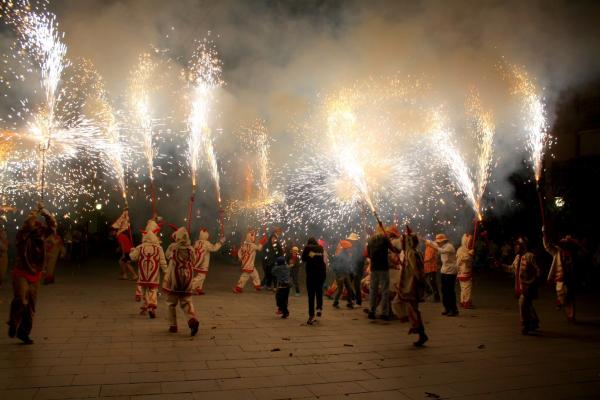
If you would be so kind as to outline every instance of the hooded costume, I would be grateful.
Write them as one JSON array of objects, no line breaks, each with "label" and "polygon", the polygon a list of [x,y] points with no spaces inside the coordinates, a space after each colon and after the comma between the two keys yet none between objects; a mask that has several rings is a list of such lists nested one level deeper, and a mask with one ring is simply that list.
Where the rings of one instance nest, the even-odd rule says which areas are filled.
[{"label": "hooded costume", "polygon": [[222,246],[222,240],[213,244],[209,242],[209,234],[207,229],[200,229],[199,238],[194,245],[194,249],[196,260],[194,266],[194,274],[195,274],[192,285],[195,293],[200,295],[204,295],[203,285],[209,271],[210,253],[218,251]]},{"label": "hooded costume", "polygon": [[456,260],[458,271],[457,277],[459,281],[461,291],[460,294],[460,303],[461,307],[469,309],[472,308],[472,301],[471,297],[472,285],[472,275],[474,250],[469,248],[469,243],[471,239],[471,236],[467,234],[463,234],[461,241],[461,245],[456,252]]},{"label": "hooded costume", "polygon": [[[32,327],[39,283],[46,261],[46,252],[45,241],[56,230],[56,222],[53,216],[45,209],[31,212],[25,221],[23,226],[16,234],[16,255],[15,266],[13,270],[13,279],[14,297],[11,304],[9,322],[9,337],[16,336],[27,344],[34,343],[29,337]],[[38,215],[44,216],[45,224],[37,219]]]},{"label": "hooded costume", "polygon": [[[160,239],[158,238],[158,234],[161,229],[161,224],[157,223],[155,219],[151,219],[147,222],[145,230],[141,231],[142,235],[144,235],[149,232],[153,233],[155,235],[159,245],[160,245]],[[138,303],[142,298],[142,286],[138,283],[136,284],[135,299]],[[139,276],[138,272],[138,278],[133,278],[138,280]],[[166,252],[165,255],[166,257]]]},{"label": "hooded costume", "polygon": [[545,249],[553,258],[547,279],[550,283],[554,283],[557,297],[557,306],[565,308],[568,320],[575,321],[575,307],[574,302],[575,298],[574,294],[575,284],[575,255],[577,248],[577,243],[569,237],[562,239],[557,245],[550,243],[545,232],[543,235],[543,244]]},{"label": "hooded costume", "polygon": [[408,334],[419,334],[419,340],[413,344],[416,346],[422,346],[428,339],[425,332],[420,312],[418,308],[418,303],[423,302],[425,293],[425,281],[423,260],[416,249],[418,242],[417,236],[408,232],[403,238],[403,247],[405,258],[397,290],[399,300],[406,304],[406,308],[411,327]]},{"label": "hooded costume", "polygon": [[193,273],[193,267],[195,263],[195,252],[186,229],[183,226],[173,233],[174,242],[169,246],[168,253],[169,260],[167,269],[163,281],[163,290],[167,295],[167,303],[169,307],[170,332],[177,332],[176,307],[178,303],[186,315],[192,336],[197,333],[199,325],[195,312],[192,300],[193,289],[192,285]]},{"label": "hooded costume", "polygon": [[520,319],[522,327],[522,333],[525,334],[532,330],[536,330],[539,326],[539,319],[533,305],[533,300],[537,298],[538,285],[540,274],[540,270],[537,264],[533,253],[525,251],[524,254],[517,254],[513,263],[513,267],[515,270],[515,278],[518,286]]},{"label": "hooded costume", "polygon": [[57,262],[60,257],[64,257],[65,253],[65,250],[62,239],[54,227],[53,233],[46,238],[45,243],[45,249],[46,253],[45,264],[44,269],[46,273],[44,280],[44,284],[51,284],[55,282],[55,270]]},{"label": "hooded costume", "polygon": [[238,259],[241,261],[242,273],[234,289],[234,293],[242,293],[244,287],[247,281],[251,278],[255,289],[260,291],[261,283],[259,274],[255,267],[256,252],[262,250],[263,246],[267,239],[264,236],[258,244],[255,243],[256,239],[256,232],[252,230],[246,234],[245,241],[242,243],[238,252]]},{"label": "hooded costume", "polygon": [[141,308],[142,315],[148,310],[151,318],[155,318],[155,311],[157,307],[157,299],[160,275],[160,270],[165,271],[167,266],[164,252],[156,235],[158,227],[154,221],[151,221],[144,232],[141,244],[130,250],[129,256],[132,261],[137,262],[138,270],[138,274],[137,287],[140,288],[143,301]]}]

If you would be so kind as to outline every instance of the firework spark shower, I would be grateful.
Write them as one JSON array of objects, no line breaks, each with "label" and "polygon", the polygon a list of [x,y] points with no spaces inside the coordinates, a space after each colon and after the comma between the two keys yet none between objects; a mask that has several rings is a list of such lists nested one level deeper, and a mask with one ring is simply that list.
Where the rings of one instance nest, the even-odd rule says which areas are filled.
[{"label": "firework spark shower", "polygon": [[[180,221],[190,185],[200,200],[198,214],[207,225],[222,203],[231,205],[228,219],[237,225],[235,210],[253,210],[255,222],[284,224],[299,232],[336,232],[348,224],[359,227],[363,206],[378,212],[385,222],[410,222],[426,230],[463,224],[462,208],[481,217],[489,208],[486,198],[512,200],[505,181],[523,159],[530,159],[536,181],[541,180],[544,155],[549,155],[553,102],[561,90],[579,83],[600,66],[584,57],[593,46],[585,41],[557,40],[571,37],[572,21],[552,29],[507,29],[506,21],[514,15],[527,14],[532,27],[547,26],[567,10],[589,20],[583,9],[572,9],[566,1],[540,12],[537,2],[500,8],[477,4],[463,7],[425,2],[407,7],[403,2],[307,2],[295,7],[269,7],[269,2],[207,3],[205,8],[187,0],[168,5],[154,0],[145,2],[39,1],[2,1],[3,68],[0,82],[6,93],[0,105],[3,150],[0,171],[5,201],[25,206],[34,200],[30,193],[40,155],[47,156],[52,170],[47,179],[48,201],[66,213],[77,214],[98,202],[112,205],[113,184],[134,210],[151,200],[155,212]],[[87,59],[102,86],[90,87],[76,69]],[[559,64],[553,59],[558,52],[571,55]],[[156,196],[169,200],[163,210]],[[150,196],[139,190],[149,182]],[[436,30],[426,29],[436,20]]]}]

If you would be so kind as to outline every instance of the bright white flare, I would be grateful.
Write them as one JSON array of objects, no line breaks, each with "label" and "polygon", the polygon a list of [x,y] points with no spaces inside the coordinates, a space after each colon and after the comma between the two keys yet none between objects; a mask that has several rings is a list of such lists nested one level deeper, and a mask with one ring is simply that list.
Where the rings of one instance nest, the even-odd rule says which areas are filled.
[{"label": "bright white flare", "polygon": [[535,181],[539,182],[541,175],[544,150],[549,139],[548,137],[545,105],[543,99],[538,93],[538,89],[525,70],[513,64],[511,68],[515,81],[515,85],[513,91],[523,97],[523,119],[525,126],[527,137],[527,147],[531,154],[531,160],[534,171]]},{"label": "bright white flare", "polygon": [[472,89],[467,101],[467,107],[472,119],[475,130],[478,148],[477,155],[477,161],[475,177],[474,197],[476,201],[477,216],[481,221],[481,201],[489,180],[493,158],[493,143],[495,131],[495,125],[493,119],[493,115],[491,111],[484,111],[477,90]]},{"label": "bright white flare", "polygon": [[196,188],[197,176],[202,150],[206,159],[210,173],[214,180],[219,204],[221,200],[220,193],[220,182],[217,162],[209,120],[215,99],[215,92],[222,84],[221,75],[222,65],[212,44],[206,39],[199,43],[193,57],[188,76],[188,80],[192,89],[190,110],[187,123],[190,134],[188,140],[188,162],[191,172],[193,190]]},{"label": "bright white flare", "polygon": [[143,152],[146,160],[147,172],[151,182],[154,178],[154,158],[156,153],[153,142],[154,128],[154,120],[151,105],[151,81],[156,68],[156,64],[149,53],[143,53],[139,58],[138,65],[131,73],[130,96],[130,100],[135,120],[141,138]]}]

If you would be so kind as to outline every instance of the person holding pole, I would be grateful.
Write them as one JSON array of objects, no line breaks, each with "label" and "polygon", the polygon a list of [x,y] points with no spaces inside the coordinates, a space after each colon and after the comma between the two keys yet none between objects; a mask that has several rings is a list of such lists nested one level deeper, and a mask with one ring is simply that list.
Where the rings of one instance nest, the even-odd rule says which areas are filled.
[{"label": "person holding pole", "polygon": [[433,247],[440,253],[442,264],[441,270],[442,298],[444,309],[441,315],[451,316],[451,317],[459,315],[456,300],[455,287],[458,270],[456,262],[456,251],[454,247],[449,241],[445,234],[436,234],[435,242],[427,240],[426,243]]},{"label": "person holding pole", "polygon": [[540,270],[536,263],[533,253],[529,252],[527,248],[527,241],[523,238],[519,238],[515,246],[516,257],[513,263],[513,268],[515,275],[515,293],[519,299],[519,308],[522,331],[523,336],[532,331],[539,329],[539,319],[532,302],[537,298],[538,288],[538,283],[540,275]]},{"label": "person holding pole", "polygon": [[456,258],[458,270],[457,279],[458,277],[460,288],[460,306],[465,309],[469,309],[473,308],[471,295],[472,291],[472,276],[474,252],[473,245],[473,237],[469,234],[464,234],[461,239],[461,244],[456,253]]},{"label": "person holding pole", "polygon": [[382,313],[380,318],[387,321],[390,317],[389,308],[389,271],[388,250],[398,254],[400,251],[393,246],[382,225],[379,220],[376,229],[376,234],[370,238],[367,246],[368,256],[371,262],[371,271],[370,282],[368,319],[376,319],[375,313],[377,308],[377,296],[380,291],[381,297]]},{"label": "person holding pole", "polygon": [[543,239],[543,244],[545,249],[553,258],[550,270],[547,279],[549,284],[554,284],[557,297],[557,307],[565,309],[568,321],[574,323],[575,321],[575,261],[578,244],[571,236],[567,235],[556,244],[552,244],[549,239],[544,227],[542,227]]},{"label": "person holding pole", "polygon": [[214,243],[214,244],[209,241],[209,231],[205,228],[201,228],[199,234],[199,238],[194,245],[194,249],[196,257],[194,267],[194,271],[195,275],[192,284],[195,294],[200,295],[204,295],[205,293],[203,289],[204,282],[208,274],[210,262],[210,253],[219,251],[225,241],[225,237],[221,236],[218,242]]},{"label": "person holding pole", "polygon": [[[16,255],[15,266],[13,270],[13,282],[14,296],[10,308],[8,336],[12,338],[15,336],[26,344],[32,344],[33,340],[29,336],[32,329],[39,285],[45,263],[45,241],[53,232],[56,227],[56,219],[44,208],[42,203],[38,203],[37,209],[31,212],[18,232],[16,238]],[[44,218],[45,224],[38,220],[39,215]]]}]

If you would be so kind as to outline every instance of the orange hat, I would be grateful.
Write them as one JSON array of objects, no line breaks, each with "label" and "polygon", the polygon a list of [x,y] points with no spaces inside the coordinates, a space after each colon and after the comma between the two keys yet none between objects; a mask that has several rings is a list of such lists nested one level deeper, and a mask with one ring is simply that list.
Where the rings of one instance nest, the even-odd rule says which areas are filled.
[{"label": "orange hat", "polygon": [[401,236],[401,234],[396,225],[393,225],[387,228],[387,230],[388,234],[393,237],[397,238]]},{"label": "orange hat", "polygon": [[344,249],[348,249],[352,248],[352,243],[349,241],[345,240],[341,240],[340,242],[340,246]]},{"label": "orange hat", "polygon": [[435,242],[441,242],[448,241],[448,240],[445,234],[437,234],[435,238]]}]

